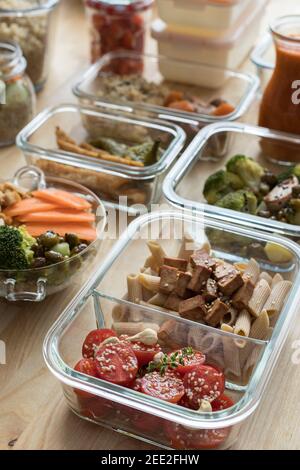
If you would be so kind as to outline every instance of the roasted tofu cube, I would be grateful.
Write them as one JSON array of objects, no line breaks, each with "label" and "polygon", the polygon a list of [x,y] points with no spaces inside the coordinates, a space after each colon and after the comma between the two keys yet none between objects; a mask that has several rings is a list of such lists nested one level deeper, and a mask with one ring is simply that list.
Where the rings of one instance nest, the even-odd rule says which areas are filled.
[{"label": "roasted tofu cube", "polygon": [[201,250],[196,250],[190,257],[190,262],[192,266],[192,267],[203,266],[207,267],[208,268],[214,268],[216,264],[216,262],[206,251],[199,249]]},{"label": "roasted tofu cube", "polygon": [[200,265],[195,267],[193,271],[192,277],[188,285],[188,289],[192,290],[194,292],[200,293],[205,287],[206,282],[210,277],[212,273],[212,269],[205,266]]},{"label": "roasted tofu cube", "polygon": [[175,289],[176,287],[178,274],[178,270],[175,268],[167,266],[162,266],[160,270],[160,285],[159,289],[161,293],[168,294],[172,293]]},{"label": "roasted tofu cube", "polygon": [[239,271],[231,264],[226,262],[218,262],[215,267],[215,268],[213,272],[214,278],[218,281],[225,277],[226,277]]},{"label": "roasted tofu cube", "polygon": [[178,312],[179,308],[179,305],[182,300],[175,292],[174,292],[169,295],[164,304],[164,308],[172,310]]},{"label": "roasted tofu cube", "polygon": [[203,321],[204,318],[207,312],[206,311],[205,302],[202,296],[200,295],[181,301],[179,305],[179,315],[184,318],[195,321]]},{"label": "roasted tofu cube", "polygon": [[190,282],[192,278],[192,276],[190,273],[186,272],[179,272],[179,273],[175,290],[175,293],[179,296],[183,298],[185,298],[187,294],[188,285]]},{"label": "roasted tofu cube", "polygon": [[219,280],[217,284],[219,289],[225,296],[229,297],[241,287],[242,287],[244,283],[243,279],[241,275],[236,269],[233,273],[226,276]]},{"label": "roasted tofu cube", "polygon": [[218,299],[213,302],[213,303],[211,307],[207,310],[207,314],[205,318],[205,320],[210,326],[214,326],[214,327],[221,323],[222,319],[223,319],[225,314],[229,311],[229,307],[223,302],[219,299]]},{"label": "roasted tofu cube", "polygon": [[210,303],[214,301],[217,297],[218,289],[217,282],[211,278],[207,280],[204,292],[202,294],[205,301],[205,302]]},{"label": "roasted tofu cube", "polygon": [[188,261],[184,259],[180,258],[176,258],[166,257],[164,259],[164,265],[176,268],[177,270],[185,272],[187,269]]},{"label": "roasted tofu cube", "polygon": [[253,283],[250,279],[246,278],[243,278],[244,282],[244,285],[238,289],[235,293],[232,298],[232,305],[238,310],[242,310],[248,307],[248,304],[252,296],[255,287]]}]

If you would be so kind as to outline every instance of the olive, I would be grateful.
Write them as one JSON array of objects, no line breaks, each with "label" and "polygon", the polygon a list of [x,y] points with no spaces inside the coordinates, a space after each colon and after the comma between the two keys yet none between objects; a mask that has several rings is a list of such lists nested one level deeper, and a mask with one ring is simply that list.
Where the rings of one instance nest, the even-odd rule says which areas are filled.
[{"label": "olive", "polygon": [[75,255],[80,253],[85,250],[88,246],[88,245],[84,243],[81,243],[73,249],[71,253],[71,255]]},{"label": "olive", "polygon": [[300,185],[297,185],[293,187],[292,190],[292,196],[296,198],[299,198],[300,196]]},{"label": "olive", "polygon": [[72,233],[69,233],[65,235],[65,241],[69,244],[70,248],[71,249],[72,249],[80,244],[80,240],[78,236],[76,234]]},{"label": "olive", "polygon": [[65,257],[70,257],[70,248],[68,243],[64,242],[63,243],[59,243],[53,247],[51,251],[58,253],[64,256]]},{"label": "olive", "polygon": [[209,104],[217,108],[224,103],[226,102],[224,100],[220,98],[216,98],[216,99],[211,100]]},{"label": "olive", "polygon": [[40,268],[46,266],[46,259],[43,257],[38,257],[34,259],[31,266],[33,268]]},{"label": "olive", "polygon": [[45,256],[46,260],[52,264],[60,262],[64,260],[65,259],[63,255],[54,251],[51,251],[51,250],[47,252],[46,251]]},{"label": "olive", "polygon": [[44,247],[41,245],[40,245],[37,244],[32,246],[32,250],[34,253],[36,258],[39,258],[44,257]]},{"label": "olive", "polygon": [[267,169],[261,179],[261,182],[266,184],[272,188],[277,185],[278,181],[277,182],[277,177],[270,171],[268,170]]},{"label": "olive", "polygon": [[54,246],[58,243],[59,243],[59,235],[55,233],[52,231],[47,231],[39,237],[39,241],[44,247],[49,248],[53,247]]},{"label": "olive", "polygon": [[270,187],[267,183],[263,182],[261,182],[259,188],[261,194],[266,195],[270,192]]}]

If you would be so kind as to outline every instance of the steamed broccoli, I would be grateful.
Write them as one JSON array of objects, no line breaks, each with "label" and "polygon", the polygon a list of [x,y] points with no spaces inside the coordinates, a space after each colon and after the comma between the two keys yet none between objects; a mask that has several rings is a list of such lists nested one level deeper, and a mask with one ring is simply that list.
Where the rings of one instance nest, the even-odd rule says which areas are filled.
[{"label": "steamed broccoli", "polygon": [[292,176],[296,176],[298,178],[299,184],[300,182],[300,164],[288,168],[284,173],[279,174],[277,178],[279,183],[283,182],[284,181]]},{"label": "steamed broccoli", "polygon": [[205,198],[209,204],[214,204],[220,199],[227,194],[235,190],[242,189],[244,185],[243,181],[236,175],[227,171],[221,170],[211,175],[206,181],[203,192]]},{"label": "steamed broccoli", "polygon": [[24,227],[15,228],[15,227],[5,225],[0,227],[0,269],[15,269],[19,270],[29,268],[35,254],[31,249],[36,242],[34,238],[30,236]]},{"label": "steamed broccoli", "polygon": [[258,193],[261,181],[261,179],[264,174],[264,168],[252,159],[247,157],[243,155],[236,155],[227,162],[226,167],[228,171],[233,173],[237,175],[241,178],[244,183],[244,185]]},{"label": "steamed broccoli", "polygon": [[238,191],[232,192],[226,195],[216,203],[217,206],[237,211],[246,213],[255,214],[257,210],[257,200],[256,196],[252,192],[244,190],[240,190]]}]

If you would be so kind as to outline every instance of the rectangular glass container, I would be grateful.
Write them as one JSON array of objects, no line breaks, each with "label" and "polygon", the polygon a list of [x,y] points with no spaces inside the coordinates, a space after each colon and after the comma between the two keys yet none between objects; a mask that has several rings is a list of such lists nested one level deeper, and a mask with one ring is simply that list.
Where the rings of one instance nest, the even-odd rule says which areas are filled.
[{"label": "rectangular glass container", "polygon": [[276,55],[272,37],[271,34],[267,33],[263,37],[258,43],[253,50],[251,56],[251,62],[255,65],[257,73],[261,83],[261,89],[264,90],[270,79],[273,73],[275,66]]},{"label": "rectangular glass container", "polygon": [[[292,241],[218,221],[197,214],[174,212],[160,212],[142,216],[131,223],[93,278],[83,288],[48,332],[44,344],[44,358],[51,371],[62,384],[68,405],[78,416],[137,439],[169,449],[181,446],[170,439],[170,430],[177,424],[188,428],[187,432],[196,437],[197,449],[211,447],[212,436],[217,436],[217,448],[228,449],[238,438],[240,427],[259,405],[282,347],[293,322],[299,301],[299,272],[300,248]],[[187,230],[197,242],[202,242],[207,235],[210,239],[213,255],[231,262],[240,261],[244,262],[249,260],[243,249],[253,242],[263,248],[269,242],[289,252],[291,261],[282,265],[256,257],[261,266],[270,273],[281,272],[284,277],[290,279],[293,285],[269,340],[263,341],[244,337],[247,355],[240,352],[236,342],[240,336],[175,316],[170,313],[142,304],[134,304],[126,300],[126,278],[128,274],[138,272],[148,255],[146,240],[157,239],[170,257],[182,246],[182,236]],[[113,327],[120,311],[125,314],[123,321],[125,325],[142,322],[156,324],[159,329],[164,322],[172,322],[170,345],[164,338],[164,347],[167,352],[170,348],[187,346],[187,336],[192,333],[195,347],[207,354],[208,361],[224,368],[226,378],[226,393],[236,402],[231,408],[213,413],[201,413],[156,399],[129,389],[81,374],[72,369],[81,356],[81,345],[86,335],[96,327]],[[231,246],[221,248],[218,242],[225,237],[232,237]],[[248,372],[244,356],[253,358]],[[237,368],[233,373],[232,360]],[[234,245],[238,238],[239,248]],[[226,356],[224,350],[232,352]],[[214,238],[207,234],[214,232]]]}]

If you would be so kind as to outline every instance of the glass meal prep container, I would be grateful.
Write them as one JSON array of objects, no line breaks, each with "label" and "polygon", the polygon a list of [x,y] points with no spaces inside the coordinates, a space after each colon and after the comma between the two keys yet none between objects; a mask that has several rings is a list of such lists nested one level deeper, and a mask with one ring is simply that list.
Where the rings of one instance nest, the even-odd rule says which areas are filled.
[{"label": "glass meal prep container", "polygon": [[[81,104],[90,103],[103,106],[116,106],[129,112],[137,112],[171,121],[177,122],[186,129],[193,132],[206,124],[218,121],[223,117],[215,115],[210,103],[217,105],[227,102],[235,109],[226,115],[226,119],[232,121],[242,118],[255,97],[260,82],[254,75],[241,73],[198,63],[181,61],[163,56],[144,55],[127,52],[116,52],[107,54],[85,72],[73,88],[73,92]],[[196,112],[184,111],[162,105],[162,94],[166,93],[166,89],[169,91],[192,97],[200,101]],[[112,77],[123,82],[127,96],[124,96],[123,85],[119,94],[117,86],[111,81]],[[140,86],[141,93],[136,91],[136,86]],[[149,94],[149,103],[145,100]],[[111,88],[110,92],[106,88]]]},{"label": "glass meal prep container", "polygon": [[257,74],[261,82],[261,88],[264,90],[272,75],[275,67],[275,49],[271,34],[266,34],[258,43],[252,52],[251,57],[252,62],[256,66]]},{"label": "glass meal prep container", "polygon": [[97,239],[90,243],[85,250],[63,261],[45,267],[37,268],[30,268],[22,270],[8,270],[0,269],[0,298],[2,297],[9,301],[17,301],[40,302],[44,300],[47,296],[63,291],[70,285],[81,284],[88,267],[91,267],[101,243],[102,237],[106,223],[106,212],[102,203],[98,197],[88,189],[77,183],[63,178],[45,176],[41,170],[35,167],[28,166],[22,168],[17,172],[12,180],[12,183],[28,191],[32,191],[38,189],[53,188],[63,190],[83,198],[91,204],[91,210],[96,215]]},{"label": "glass meal prep container", "polygon": [[228,123],[224,122],[211,125],[200,131],[192,143],[186,150],[180,160],[166,177],[163,189],[165,197],[169,202],[177,207],[200,211],[222,220],[233,221],[247,227],[259,228],[261,230],[289,237],[300,243],[300,225],[294,225],[284,222],[220,207],[208,204],[203,195],[203,190],[205,182],[209,176],[224,168],[228,160],[235,155],[245,155],[252,158],[266,168],[278,174],[289,168],[286,161],[279,162],[276,156],[284,154],[298,156],[299,162],[300,139],[296,136],[258,127],[240,123]]},{"label": "glass meal prep container", "polygon": [[59,0],[0,0],[0,40],[12,40],[17,42],[22,49],[27,62],[27,72],[38,92],[42,88],[47,78],[49,66],[51,62],[51,54],[54,44],[54,38],[57,7]]},{"label": "glass meal prep container", "polygon": [[148,33],[149,34],[153,0],[84,0],[87,19],[89,24],[91,46],[91,61],[94,62],[106,53],[117,50],[130,50],[139,53],[145,52],[145,45]]},{"label": "glass meal prep container", "polygon": [[[193,437],[198,449],[213,447],[227,449],[238,439],[241,426],[258,407],[267,386],[280,351],[286,338],[299,303],[299,265],[300,247],[292,241],[207,217],[187,211],[183,213],[177,212],[160,212],[144,215],[135,220],[123,234],[94,277],[85,286],[77,297],[67,308],[47,334],[44,344],[44,358],[49,368],[62,384],[66,400],[72,411],[80,417],[124,434],[167,449],[172,448],[169,430],[174,429]],[[245,349],[239,349],[237,341],[242,337],[206,325],[182,318],[147,304],[135,304],[127,300],[127,274],[139,271],[148,255],[146,243],[149,239],[158,241],[169,256],[176,253],[182,245],[182,237],[187,231],[194,240],[202,244],[206,236],[210,240],[213,256],[232,262],[247,262],[249,258],[242,249],[254,243],[262,249],[269,243],[288,251],[290,255],[289,262],[281,264],[254,256],[263,269],[272,274],[281,272],[282,276],[291,281],[293,286],[268,340],[260,340],[243,337]],[[207,363],[217,365],[225,371],[226,383],[226,394],[233,399],[234,405],[225,410],[212,413],[201,413],[154,398],[140,393],[78,372],[72,369],[81,356],[81,345],[87,334],[94,328],[116,328],[119,320],[123,330],[142,325],[156,327],[164,352],[184,347],[193,340],[193,347],[207,355]],[[221,249],[218,243],[224,236],[232,238],[231,245]],[[187,448],[177,439],[177,448]],[[239,245],[234,245],[238,238]]]},{"label": "glass meal prep container", "polygon": [[[61,105],[41,112],[18,136],[17,144],[24,153],[28,162],[39,167],[47,174],[53,176],[63,176],[90,188],[104,201],[107,206],[125,210],[133,214],[142,211],[146,211],[149,206],[159,200],[162,190],[162,182],[166,172],[180,152],[185,141],[185,134],[183,130],[175,125],[156,120],[152,120],[142,117],[128,115],[98,108],[70,105]],[[140,167],[130,166],[126,164],[101,160],[97,158],[76,153],[72,148],[68,151],[59,149],[55,133],[57,126],[79,144],[86,139],[96,140],[100,138],[115,139],[119,142],[136,146],[143,144],[148,141],[160,143],[159,161],[148,166]]]}]

